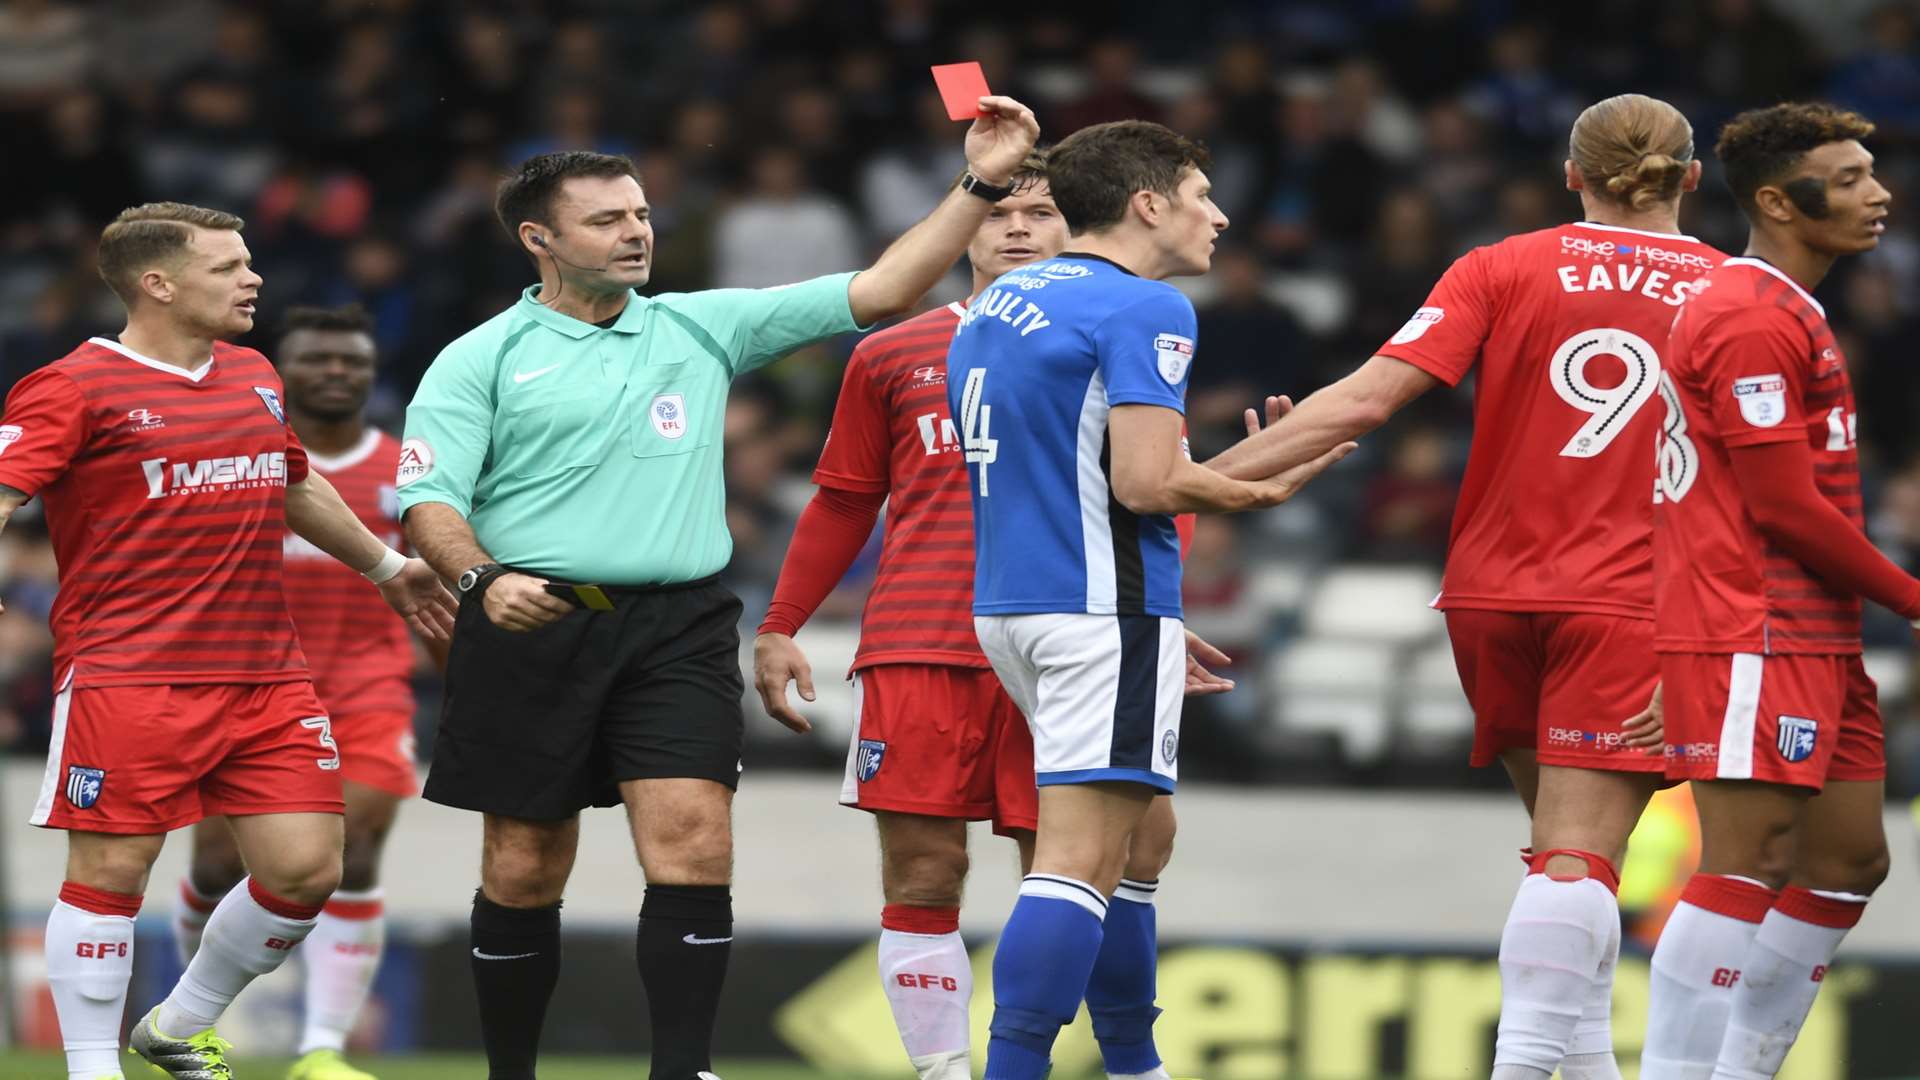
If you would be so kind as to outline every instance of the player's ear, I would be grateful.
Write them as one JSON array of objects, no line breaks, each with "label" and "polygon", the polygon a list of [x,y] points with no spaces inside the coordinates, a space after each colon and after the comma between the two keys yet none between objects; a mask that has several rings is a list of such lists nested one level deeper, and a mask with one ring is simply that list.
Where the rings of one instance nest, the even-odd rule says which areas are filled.
[{"label": "player's ear", "polygon": [[1131,207],[1149,227],[1155,227],[1159,224],[1162,210],[1160,203],[1161,197],[1158,193],[1148,190],[1134,192],[1131,201]]},{"label": "player's ear", "polygon": [[138,279],[139,288],[149,298],[161,303],[171,303],[174,298],[174,285],[166,274],[158,269],[151,269],[142,273]]},{"label": "player's ear", "polygon": [[1762,217],[1777,224],[1788,224],[1794,219],[1795,211],[1792,202],[1782,188],[1773,185],[1761,186],[1754,194],[1754,204]]},{"label": "player's ear", "polygon": [[1584,180],[1572,159],[1568,159],[1563,162],[1566,189],[1570,191],[1579,191],[1584,189]]}]

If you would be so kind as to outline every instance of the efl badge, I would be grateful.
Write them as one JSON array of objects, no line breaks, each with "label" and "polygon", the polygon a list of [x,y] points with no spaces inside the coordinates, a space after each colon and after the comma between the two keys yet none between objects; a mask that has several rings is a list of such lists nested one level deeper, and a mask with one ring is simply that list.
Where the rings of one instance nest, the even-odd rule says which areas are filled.
[{"label": "efl badge", "polygon": [[648,413],[655,431],[664,438],[674,440],[684,437],[687,431],[684,398],[682,394],[661,394],[654,399]]},{"label": "efl badge", "polygon": [[1178,733],[1173,730],[1168,730],[1163,737],[1161,745],[1161,751],[1164,762],[1170,766],[1174,764],[1177,758],[1178,748]]},{"label": "efl badge", "polygon": [[1796,763],[1806,760],[1812,753],[1816,744],[1817,722],[1809,718],[1783,715],[1778,718],[1777,750],[1786,761]]},{"label": "efl badge", "polygon": [[1743,418],[1752,426],[1764,428],[1778,425],[1785,418],[1785,380],[1780,374],[1735,379],[1732,389]]},{"label": "efl badge", "polygon": [[396,488],[402,488],[424,477],[431,471],[434,459],[432,449],[423,439],[409,438],[402,445],[396,471]]},{"label": "efl badge", "polygon": [[284,424],[286,420],[282,406],[275,390],[267,387],[254,386],[254,392],[260,397],[270,414],[279,422]]},{"label": "efl badge", "polygon": [[1171,385],[1177,385],[1186,373],[1193,357],[1194,343],[1191,338],[1172,334],[1161,334],[1156,336],[1154,342],[1159,372],[1164,380]]},{"label": "efl badge", "polygon": [[1389,339],[1389,344],[1397,345],[1410,343],[1420,338],[1433,326],[1444,319],[1444,309],[1437,307],[1422,307]]},{"label": "efl badge", "polygon": [[104,785],[105,770],[74,765],[69,767],[65,788],[65,793],[70,803],[80,809],[90,809],[96,804]]},{"label": "efl badge", "polygon": [[885,754],[887,745],[884,741],[863,739],[858,743],[856,766],[858,779],[862,783],[870,781],[881,768]]}]

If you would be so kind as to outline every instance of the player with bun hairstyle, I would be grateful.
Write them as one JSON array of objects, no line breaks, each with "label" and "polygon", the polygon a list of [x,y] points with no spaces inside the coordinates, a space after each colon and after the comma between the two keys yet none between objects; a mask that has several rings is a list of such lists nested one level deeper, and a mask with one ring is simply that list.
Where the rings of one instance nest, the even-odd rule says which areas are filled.
[{"label": "player with bun hairstyle", "polygon": [[1725,125],[1715,150],[1752,229],[1745,255],[1722,263],[1675,321],[1662,388],[1670,409],[1663,434],[1655,533],[1657,633],[1665,712],[1668,778],[1691,780],[1702,827],[1701,859],[1656,947],[1642,1076],[1652,1080],[1772,1077],[1796,1039],[1835,951],[1888,871],[1882,820],[1885,756],[1875,688],[1861,664],[1861,598],[1871,599],[1911,619],[1920,618],[1920,583],[1882,555],[1865,535],[1848,367],[1813,290],[1839,257],[1876,248],[1890,200],[1861,141],[1875,130],[1862,116],[1826,105],[1797,103],[1744,112]]},{"label": "player with bun hairstyle", "polygon": [[1501,938],[1503,994],[1493,1080],[1545,1080],[1558,1068],[1568,1080],[1618,1078],[1611,1045],[1610,1000],[1619,944],[1617,869],[1629,834],[1663,777],[1658,716],[1643,707],[1654,692],[1652,539],[1648,479],[1655,470],[1656,388],[1673,316],[1723,254],[1678,231],[1679,200],[1700,180],[1690,124],[1671,104],[1629,93],[1598,102],[1581,113],[1570,136],[1564,183],[1580,196],[1585,220],[1517,236],[1469,252],[1453,264],[1409,322],[1352,375],[1314,394],[1283,418],[1284,399],[1267,399],[1268,429],[1207,464],[1236,477],[1262,476],[1371,430],[1438,384],[1456,385],[1477,367],[1476,424],[1437,608],[1444,610],[1462,683],[1476,715],[1474,765],[1504,764],[1533,819],[1528,867]]}]

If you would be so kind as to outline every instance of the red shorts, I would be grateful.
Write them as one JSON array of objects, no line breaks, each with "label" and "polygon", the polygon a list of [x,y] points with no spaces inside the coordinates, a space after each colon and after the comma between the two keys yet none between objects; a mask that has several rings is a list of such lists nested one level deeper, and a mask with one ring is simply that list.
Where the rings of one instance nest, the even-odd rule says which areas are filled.
[{"label": "red shorts", "polygon": [[1819,789],[1828,781],[1876,781],[1886,773],[1882,721],[1877,705],[1877,690],[1858,655],[1662,654],[1661,658],[1668,777],[1678,780],[1751,780]]},{"label": "red shorts", "polygon": [[420,793],[415,760],[415,740],[411,713],[395,710],[339,713],[332,718],[332,734],[338,745],[341,759],[340,775],[343,780],[373,788],[405,799]]},{"label": "red shorts", "polygon": [[870,811],[888,811],[967,820],[991,820],[996,834],[1037,828],[1037,793],[1032,735],[1025,719],[991,670],[944,665],[885,664],[855,672],[855,723],[840,800],[842,804]]},{"label": "red shorts", "polygon": [[263,684],[154,685],[63,689],[56,695],[48,763],[31,821],[33,825],[97,833],[156,834],[184,827],[209,816],[307,812],[344,813],[340,764],[327,717],[309,681]]},{"label": "red shorts", "polygon": [[1445,613],[1458,671],[1476,719],[1471,761],[1476,767],[1494,764],[1507,749],[1533,749],[1540,764],[1625,772],[1658,772],[1664,767],[1658,749],[1635,750],[1624,747],[1623,723],[1646,709],[1658,677],[1651,620],[1590,613],[1532,613],[1453,608]]}]

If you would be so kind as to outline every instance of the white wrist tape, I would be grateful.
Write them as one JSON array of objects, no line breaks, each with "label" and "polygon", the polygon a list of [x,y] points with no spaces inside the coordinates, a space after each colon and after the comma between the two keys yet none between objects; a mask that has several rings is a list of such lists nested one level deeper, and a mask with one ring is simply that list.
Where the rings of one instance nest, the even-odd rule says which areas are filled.
[{"label": "white wrist tape", "polygon": [[408,560],[406,556],[388,547],[381,559],[373,568],[363,572],[363,576],[376,585],[383,584],[398,575],[404,568]]}]

